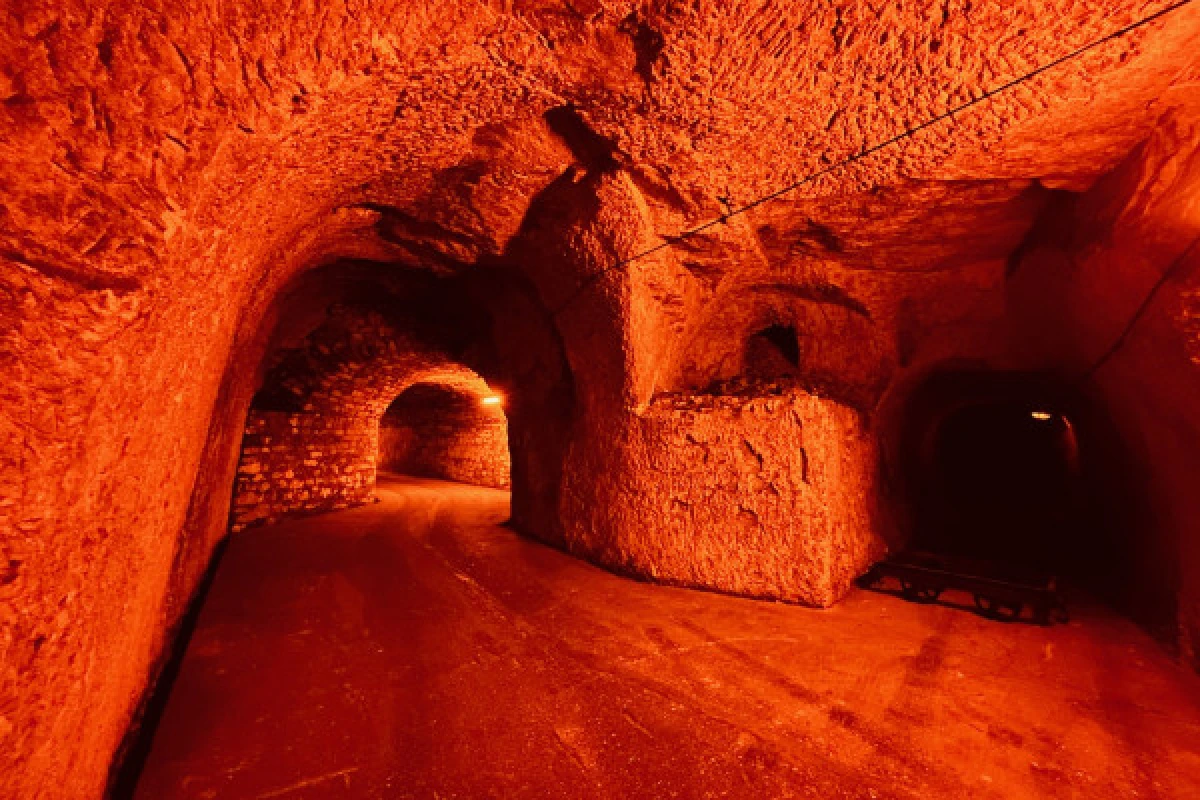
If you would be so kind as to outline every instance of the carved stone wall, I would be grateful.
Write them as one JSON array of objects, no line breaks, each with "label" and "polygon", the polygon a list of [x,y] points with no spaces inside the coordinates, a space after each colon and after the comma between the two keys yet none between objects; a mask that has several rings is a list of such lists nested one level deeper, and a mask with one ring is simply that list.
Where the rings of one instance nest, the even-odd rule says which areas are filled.
[{"label": "carved stone wall", "polygon": [[[1196,226],[1190,181],[1162,193],[1177,211],[1162,214],[1104,198],[1140,197],[1188,170],[1181,160],[1121,180],[1132,192],[1097,185],[1168,118],[1197,116],[1200,6],[1192,5],[1042,73],[864,159],[857,155],[1152,12],[1122,0],[989,1],[965,4],[763,3],[504,2],[397,0],[363,3],[68,0],[12,3],[0,13],[0,641],[0,797],[95,798],[228,522],[242,440],[251,411],[251,449],[265,413],[322,414],[332,431],[374,424],[407,384],[486,362],[450,334],[445,341],[371,336],[344,325],[323,344],[344,349],[339,378],[290,409],[255,399],[276,352],[299,352],[356,266],[368,261],[396,274],[473,280],[509,394],[514,521],[527,533],[618,568],[731,591],[751,590],[823,604],[887,537],[886,527],[840,532],[868,520],[861,499],[836,494],[838,474],[859,486],[871,454],[859,432],[883,428],[880,408],[909,374],[949,358],[973,358],[991,367],[1020,363],[1004,335],[1012,307],[1009,274],[1036,219],[1096,185],[1098,207],[1060,254],[1079,270],[1054,292],[1063,326],[1036,328],[1042,343],[1121,328],[1135,310],[1127,303],[1167,270]],[[1191,282],[1172,276],[1094,383],[1154,484],[1147,520],[1179,565],[1170,585],[1188,632],[1200,617],[1191,442],[1196,430]],[[744,527],[751,550],[796,552],[799,530],[834,537],[798,572],[771,555],[760,577],[745,556],[710,539],[691,562],[676,497],[695,506],[713,484],[687,434],[712,439],[730,476],[749,438],[767,471],[804,469],[794,450],[764,452],[766,438],[796,442],[839,507],[799,480],[794,499],[757,496],[748,506],[768,527]],[[770,412],[708,411],[687,422],[654,402],[659,393],[701,393],[744,372],[746,338],[773,326],[796,329],[798,379],[821,399],[804,401],[799,434]],[[670,237],[801,180],[796,190],[680,242]],[[706,538],[741,514],[729,493],[695,519]],[[689,476],[679,491],[653,483],[651,460]],[[241,508],[264,487],[243,480]],[[1021,267],[1015,274],[1053,277],[1055,271]]]}]

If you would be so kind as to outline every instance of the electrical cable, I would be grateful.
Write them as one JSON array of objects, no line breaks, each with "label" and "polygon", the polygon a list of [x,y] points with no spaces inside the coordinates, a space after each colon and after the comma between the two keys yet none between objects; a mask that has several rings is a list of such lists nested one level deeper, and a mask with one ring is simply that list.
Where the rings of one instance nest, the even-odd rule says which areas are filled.
[{"label": "electrical cable", "polygon": [[1192,254],[1200,245],[1200,237],[1197,237],[1163,272],[1147,293],[1107,350],[1090,366],[1073,381],[1073,385],[1079,386],[1095,375],[1122,347],[1135,327],[1145,314],[1161,289],[1174,277],[1189,260]]},{"label": "electrical cable", "polygon": [[905,130],[892,137],[865,148],[839,162],[807,175],[792,183],[736,208],[727,208],[726,213],[678,234],[662,236],[663,241],[632,256],[620,260],[588,277],[551,315],[556,317],[572,304],[585,291],[610,273],[726,222],[730,219],[788,194],[805,185],[859,161],[930,127],[1094,49],[1142,28],[1189,4],[1193,0],[1179,0],[1162,9],[1091,42],[992,89],[986,90],[979,95],[914,127]]}]

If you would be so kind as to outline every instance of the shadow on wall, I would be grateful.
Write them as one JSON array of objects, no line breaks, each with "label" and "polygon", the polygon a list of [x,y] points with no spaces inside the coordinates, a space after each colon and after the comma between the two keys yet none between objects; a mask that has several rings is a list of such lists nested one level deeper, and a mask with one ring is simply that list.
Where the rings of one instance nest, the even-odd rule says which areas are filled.
[{"label": "shadow on wall", "polygon": [[406,389],[390,406],[380,422],[378,461],[378,469],[503,489],[511,488],[511,461],[508,442],[508,427],[500,395],[484,391],[474,392],[432,383],[421,383]]}]

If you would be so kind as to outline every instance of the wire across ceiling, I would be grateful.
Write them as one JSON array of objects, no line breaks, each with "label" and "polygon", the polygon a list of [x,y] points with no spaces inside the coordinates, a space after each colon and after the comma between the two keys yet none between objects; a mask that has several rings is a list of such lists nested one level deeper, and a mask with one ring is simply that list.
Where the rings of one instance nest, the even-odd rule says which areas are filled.
[{"label": "wire across ceiling", "polygon": [[1179,0],[1151,14],[1071,51],[1028,72],[997,86],[913,127],[904,130],[889,138],[868,146],[836,163],[809,174],[780,188],[737,207],[726,206],[726,213],[677,234],[663,236],[663,241],[631,256],[619,260],[589,277],[552,313],[556,316],[566,309],[584,292],[606,276],[639,260],[693,237],[744,213],[789,194],[806,185],[864,159],[988,100],[1086,53],[1147,26],[1190,4],[1193,0]]}]

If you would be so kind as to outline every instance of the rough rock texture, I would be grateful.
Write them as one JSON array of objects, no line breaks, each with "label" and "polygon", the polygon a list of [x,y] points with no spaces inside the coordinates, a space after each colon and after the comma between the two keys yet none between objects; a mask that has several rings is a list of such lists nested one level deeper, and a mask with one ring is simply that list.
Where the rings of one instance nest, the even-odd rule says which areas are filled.
[{"label": "rough rock texture", "polygon": [[[616,518],[608,526],[625,534],[607,558],[647,577],[761,597],[775,598],[826,607],[841,597],[854,578],[884,550],[872,524],[876,470],[874,443],[858,412],[831,399],[791,389],[774,397],[661,397],[639,416],[627,442],[625,459],[634,466],[601,511]],[[638,521],[655,520],[653,538],[640,533]]]},{"label": "rough rock texture", "polygon": [[[492,345],[492,366],[450,353],[510,395],[514,522],[530,534],[624,569],[722,588],[777,585],[780,596],[801,596],[778,568],[705,576],[673,546],[657,561],[658,518],[610,512],[642,476],[642,430],[677,430],[652,403],[657,393],[701,393],[761,360],[747,341],[774,327],[796,329],[798,385],[817,387],[830,421],[805,420],[810,474],[838,474],[843,454],[821,435],[865,411],[882,442],[918,377],[949,359],[973,359],[995,369],[1029,361],[1010,352],[1007,267],[1032,224],[1114,169],[1173,112],[1180,138],[1196,111],[1200,6],[1189,6],[768,204],[618,270],[608,268],[677,232],[822,169],[1165,5],[1102,0],[895,4],[793,3],[468,2],[224,3],[196,0],[143,4],[69,1],[10,4],[0,16],[0,512],[0,797],[95,797],[161,651],[226,528],[241,436],[269,354],[307,335],[349,281],[387,283],[355,272],[367,260],[389,273],[469,277],[459,297]],[[1106,388],[1117,426],[1169,480],[1155,485],[1153,522],[1180,551],[1178,587],[1185,619],[1195,620],[1197,547],[1182,448],[1199,427],[1189,383],[1195,370],[1187,284],[1170,284],[1094,382]],[[1041,342],[1120,325],[1133,297],[1168,266],[1196,225],[1192,202],[1172,191],[1142,213],[1106,214],[1103,199],[1130,193],[1103,180],[1095,186],[1100,242],[1073,252],[1083,297],[1108,306],[1041,329]],[[887,509],[868,532],[849,533],[845,575],[893,535],[899,513]],[[670,463],[695,491],[712,483],[691,447]],[[750,540],[786,542],[795,532],[773,511]],[[1111,243],[1116,253],[1154,232],[1137,263],[1095,256]],[[736,493],[712,494],[713,521],[729,519]],[[855,442],[846,474],[860,475],[870,450]],[[858,501],[822,519],[864,521]],[[1162,155],[1165,186],[1182,163]],[[1021,267],[1018,278],[1055,271]]]},{"label": "rough rock texture", "polygon": [[1200,540],[1196,537],[1200,508],[1195,481],[1200,472],[1200,209],[1200,122],[1169,118],[1112,173],[1046,220],[1013,267],[1011,328],[1015,349],[1031,362],[1071,375],[1091,406],[1083,422],[1108,434],[1096,443],[1097,457],[1083,462],[1115,466],[1095,471],[1091,484],[1100,534],[1114,541],[1124,572],[1112,575],[1111,594],[1134,614],[1158,630],[1177,636],[1185,656],[1200,668]]},{"label": "rough rock texture", "polygon": [[489,487],[511,488],[511,461],[509,451],[507,425],[501,403],[484,405],[484,398],[502,399],[488,391],[486,384],[481,381],[480,391],[466,393],[441,385],[427,383],[410,387],[393,402],[379,423],[379,442],[377,463],[380,468],[412,475],[443,479]]}]

